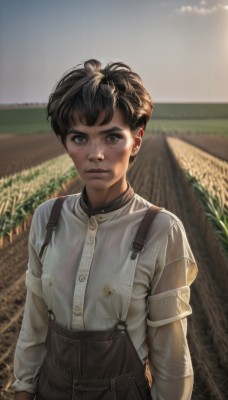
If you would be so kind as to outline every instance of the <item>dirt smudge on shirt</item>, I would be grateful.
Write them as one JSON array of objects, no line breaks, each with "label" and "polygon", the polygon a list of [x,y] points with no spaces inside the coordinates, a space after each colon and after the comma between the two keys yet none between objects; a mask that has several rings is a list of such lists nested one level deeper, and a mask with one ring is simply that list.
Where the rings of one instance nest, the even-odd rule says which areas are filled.
[{"label": "dirt smudge on shirt", "polygon": [[112,295],[112,294],[115,290],[113,287],[108,284],[104,284],[106,285],[103,287],[103,293],[105,297],[107,297],[111,295]]}]

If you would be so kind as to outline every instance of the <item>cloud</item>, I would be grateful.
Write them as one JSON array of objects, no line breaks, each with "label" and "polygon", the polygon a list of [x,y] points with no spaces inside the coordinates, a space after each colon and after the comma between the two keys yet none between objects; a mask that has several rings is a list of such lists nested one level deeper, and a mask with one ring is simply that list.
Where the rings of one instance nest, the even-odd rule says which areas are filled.
[{"label": "cloud", "polygon": [[207,7],[207,2],[206,0],[202,0],[200,3],[200,6],[190,6],[192,5],[183,6],[176,10],[177,13],[182,14],[195,14],[206,15],[215,13],[219,11],[228,11],[228,4],[226,5],[219,4],[215,6]]}]

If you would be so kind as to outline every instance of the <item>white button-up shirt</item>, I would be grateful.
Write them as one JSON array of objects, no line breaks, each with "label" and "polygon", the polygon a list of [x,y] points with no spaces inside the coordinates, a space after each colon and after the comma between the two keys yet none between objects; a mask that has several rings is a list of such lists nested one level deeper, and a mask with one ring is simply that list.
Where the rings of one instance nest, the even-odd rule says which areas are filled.
[{"label": "white button-up shirt", "polygon": [[[54,198],[39,206],[34,215],[30,231],[28,269],[26,274],[27,296],[23,322],[15,353],[15,380],[14,387],[16,391],[35,392],[40,369],[46,353],[44,343],[47,331],[47,309],[52,310],[58,323],[69,329],[78,330],[105,330],[113,328],[121,316],[126,303],[126,288],[128,284],[127,263],[132,243],[139,225],[147,209],[151,204],[136,194],[128,203],[117,210],[89,217],[80,205],[80,195],[69,195],[63,205],[56,230],[53,234],[51,242],[45,250],[40,261],[38,255],[45,236],[45,230]],[[193,371],[186,338],[187,324],[186,317],[192,313],[189,303],[189,286],[196,277],[197,268],[182,224],[176,216],[165,210],[161,210],[155,219],[149,231],[144,251],[139,256],[136,267],[126,320],[128,331],[137,352],[144,365],[148,357],[153,380],[151,392],[154,399],[175,400],[190,400],[193,384]]]}]

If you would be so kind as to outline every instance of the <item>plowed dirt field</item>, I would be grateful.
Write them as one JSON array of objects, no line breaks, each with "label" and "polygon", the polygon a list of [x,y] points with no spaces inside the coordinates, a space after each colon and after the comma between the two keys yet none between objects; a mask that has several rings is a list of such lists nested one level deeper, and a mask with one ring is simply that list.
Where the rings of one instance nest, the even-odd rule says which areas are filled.
[{"label": "plowed dirt field", "polygon": [[189,143],[198,147],[214,156],[226,161],[228,161],[228,137],[221,136],[205,135],[207,134],[201,135],[195,134],[197,135],[183,135],[182,138],[183,139]]},{"label": "plowed dirt field", "polygon": [[[192,287],[191,302],[193,309],[193,314],[189,319],[189,328],[188,332],[190,348],[195,372],[195,382],[193,400],[228,400],[227,370],[228,350],[228,323],[227,319],[228,305],[227,297],[228,287],[227,270],[223,258],[216,262],[218,255],[214,253],[214,247],[210,246],[208,235],[206,231],[206,224],[202,224],[196,211],[195,205],[184,182],[181,174],[168,148],[165,137],[157,136],[144,141],[140,154],[130,170],[128,177],[135,191],[155,204],[162,206],[177,214],[184,224],[188,237],[199,267],[199,275]],[[4,249],[0,251],[0,301],[1,307],[0,324],[1,341],[0,348],[0,379],[1,399],[12,399],[12,392],[11,385],[13,380],[12,369],[13,354],[16,340],[19,331],[22,315],[25,295],[24,278],[27,260],[27,244],[28,232],[24,232],[17,237],[12,244],[6,245]],[[81,187],[81,182],[76,180],[68,187],[68,193],[78,192]]]},{"label": "plowed dirt field", "polygon": [[58,140],[52,133],[46,134],[22,135],[12,135],[4,136],[0,135],[0,178],[7,175],[19,172],[24,169],[30,168],[48,160],[61,154],[64,153],[64,148]]}]

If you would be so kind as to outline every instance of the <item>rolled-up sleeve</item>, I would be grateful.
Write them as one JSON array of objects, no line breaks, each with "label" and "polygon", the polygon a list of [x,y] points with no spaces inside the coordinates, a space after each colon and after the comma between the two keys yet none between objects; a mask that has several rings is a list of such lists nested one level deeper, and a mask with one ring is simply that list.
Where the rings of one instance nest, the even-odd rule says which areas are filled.
[{"label": "rolled-up sleeve", "polygon": [[149,318],[147,322],[149,327],[157,327],[168,324],[174,322],[191,314],[192,312],[191,306],[189,305],[190,291],[189,286],[185,286],[180,288],[171,290],[164,293],[159,294],[149,297]]},{"label": "rolled-up sleeve", "polygon": [[149,362],[153,379],[151,392],[154,400],[187,400],[191,398],[193,383],[193,370],[187,340],[187,317],[193,312],[189,303],[190,297],[190,286],[197,274],[197,267],[188,242],[183,226],[180,221],[176,221],[168,231],[161,244],[151,288],[151,292],[148,301],[148,322]]}]

